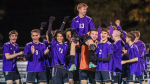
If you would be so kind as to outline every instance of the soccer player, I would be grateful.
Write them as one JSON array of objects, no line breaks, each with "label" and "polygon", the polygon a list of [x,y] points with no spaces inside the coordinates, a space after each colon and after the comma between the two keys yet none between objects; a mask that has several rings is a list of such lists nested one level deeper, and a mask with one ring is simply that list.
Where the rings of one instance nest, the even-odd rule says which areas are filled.
[{"label": "soccer player", "polygon": [[49,52],[49,50],[44,43],[39,42],[40,34],[40,33],[39,29],[33,29],[31,32],[31,37],[33,41],[26,44],[25,47],[24,53],[26,61],[27,59],[28,61],[27,70],[27,74],[26,83],[28,84],[32,84],[36,81],[34,80],[37,79],[37,82],[40,84],[46,84],[44,83],[48,81],[46,80],[45,67],[45,63],[44,59],[45,61],[44,55],[48,54]]},{"label": "soccer player", "polygon": [[108,29],[107,28],[103,28],[101,31],[101,38],[102,42],[97,45],[96,52],[95,56],[91,56],[90,59],[95,59],[97,62],[97,66],[95,74],[95,78],[96,84],[102,84],[102,82],[105,82],[105,84],[111,84],[111,74],[110,72],[112,68],[112,60],[111,60],[113,52],[112,48],[113,48],[112,44],[108,41],[108,37],[110,37],[110,34]]},{"label": "soccer player", "polygon": [[139,58],[140,62],[142,75],[140,75],[140,81],[142,81],[142,84],[145,84],[144,77],[145,64],[145,60],[144,57],[145,53],[144,52],[146,51],[146,47],[144,43],[143,42],[139,40],[140,36],[140,32],[138,31],[132,31],[132,33],[134,33],[136,37],[134,41],[135,45],[137,46],[139,51],[139,54],[140,58],[139,56],[140,60]]},{"label": "soccer player", "polygon": [[17,63],[17,56],[19,55],[23,55],[24,52],[22,51],[19,52],[19,47],[17,43],[16,45],[16,41],[18,37],[18,34],[16,30],[13,30],[9,32],[9,37],[10,41],[5,43],[3,46],[3,70],[5,79],[7,84],[13,84],[13,80],[14,82],[15,80],[16,84],[21,84],[21,78],[17,68],[16,61]]},{"label": "soccer player", "polygon": [[68,44],[66,42],[65,44],[63,33],[62,31],[58,30],[55,35],[53,41],[51,43],[52,61],[52,65],[50,66],[54,67],[52,69],[52,83],[61,84],[63,82],[65,84],[69,84],[68,72],[66,66],[66,60],[68,48]]},{"label": "soccer player", "polygon": [[[94,68],[89,68],[90,59],[89,56],[89,47],[88,46],[84,44],[84,45],[81,46],[81,55],[80,66],[79,77],[81,81],[81,84],[87,84],[87,80],[89,79],[89,81],[91,84],[95,84],[95,73],[96,69]],[[95,29],[91,29],[90,32],[90,36],[94,42],[96,46],[98,43],[97,39],[98,37],[98,31]],[[97,61],[93,62],[95,65],[96,63],[95,62]]]},{"label": "soccer player", "polygon": [[121,78],[122,68],[121,61],[123,56],[122,55],[122,49],[123,51],[122,46],[121,31],[119,30],[114,30],[112,35],[113,39],[115,42],[113,44],[113,53],[112,57],[113,61],[112,70],[112,79],[114,80],[113,83],[116,84],[121,84]]},{"label": "soccer player", "polygon": [[77,40],[74,40],[77,38],[71,39],[72,38],[71,29],[69,28],[67,28],[64,33],[65,33],[66,43],[67,41],[68,47],[68,53],[70,53],[70,51],[69,51],[71,47],[71,45],[72,45],[76,47],[76,51],[75,58],[73,61],[70,60],[70,55],[68,55],[67,65],[67,69],[69,69],[71,66],[71,61],[72,63],[74,60],[75,65],[77,68],[77,70],[71,71],[68,72],[69,78],[69,84],[76,84],[79,80],[79,56],[81,52],[80,53],[81,49],[76,45],[79,45],[79,41],[78,43]]},{"label": "soccer player", "polygon": [[138,78],[139,74],[140,76],[141,74],[140,59],[138,47],[134,44],[134,41],[136,37],[135,34],[134,34],[130,32],[131,33],[127,33],[126,40],[126,42],[129,44],[130,48],[129,46],[128,50],[123,50],[124,53],[128,53],[129,55],[129,60],[121,61],[121,65],[122,64],[130,63],[130,67],[128,71],[127,80],[128,83],[129,81],[129,84],[134,84],[135,82],[139,82]]},{"label": "soccer player", "polygon": [[[90,48],[89,54],[91,55],[94,54],[93,48],[95,50],[96,48],[93,41],[88,35],[90,30],[95,28],[94,22],[93,21],[90,17],[86,16],[86,12],[88,7],[87,5],[83,3],[79,3],[77,7],[78,12],[79,12],[78,16],[73,19],[72,21],[71,28],[73,32],[73,35],[78,38],[80,39],[81,37],[82,41],[84,41]],[[72,59],[71,61],[76,57],[74,57],[75,55],[75,48],[71,48],[71,53],[70,51],[71,59]],[[70,67],[69,71],[76,70],[76,68],[74,64],[74,62],[71,66],[71,69]],[[95,65],[94,65],[91,61],[89,67],[93,68],[97,66]]]}]

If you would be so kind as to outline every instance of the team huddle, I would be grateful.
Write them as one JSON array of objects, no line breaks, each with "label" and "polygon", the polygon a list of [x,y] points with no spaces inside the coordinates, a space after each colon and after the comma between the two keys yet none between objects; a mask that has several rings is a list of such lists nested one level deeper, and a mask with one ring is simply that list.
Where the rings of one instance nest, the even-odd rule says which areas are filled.
[{"label": "team huddle", "polygon": [[32,41],[26,44],[24,51],[19,51],[19,46],[16,42],[18,35],[17,31],[13,30],[9,32],[9,37],[10,41],[5,43],[3,46],[3,70],[5,79],[8,84],[13,84],[13,80],[17,84],[21,84],[21,78],[19,73],[17,67],[16,63],[19,55],[24,55],[23,61],[28,61],[26,79],[26,84],[33,84],[36,78],[39,84],[63,84],[61,83],[67,84],[71,84],[78,83],[79,81],[83,84],[87,84],[88,80],[92,84],[121,84],[124,79],[127,84],[132,84],[136,83],[145,84],[144,79],[144,71],[148,68],[144,57],[147,53],[146,52],[146,47],[144,43],[139,40],[140,36],[140,31],[132,31],[127,33],[121,29],[120,23],[120,19],[115,22],[117,26],[112,26],[111,21],[107,29],[105,24],[102,25],[96,30],[93,20],[90,17],[86,16],[86,11],[88,7],[85,3],[79,3],[77,8],[79,15],[72,20],[71,28],[67,28],[64,32],[65,23],[69,20],[69,16],[65,17],[61,26],[60,29],[52,31],[52,25],[55,20],[55,17],[51,16],[49,20],[48,31],[47,29],[46,35],[42,35],[43,29],[46,26],[47,22],[42,22],[40,29],[32,29],[31,34]]}]

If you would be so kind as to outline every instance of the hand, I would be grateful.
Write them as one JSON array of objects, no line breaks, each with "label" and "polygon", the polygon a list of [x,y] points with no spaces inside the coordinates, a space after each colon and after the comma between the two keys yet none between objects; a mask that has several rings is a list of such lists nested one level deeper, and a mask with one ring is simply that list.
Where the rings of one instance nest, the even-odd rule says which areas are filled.
[{"label": "hand", "polygon": [[66,16],[65,18],[64,16],[64,21],[62,22],[67,22],[69,20],[70,16]]},{"label": "hand", "polygon": [[127,50],[122,50],[123,53],[127,53]]},{"label": "hand", "polygon": [[77,44],[78,40],[78,38],[72,37],[71,39],[73,43]]},{"label": "hand", "polygon": [[121,65],[126,64],[126,61],[121,61]]},{"label": "hand", "polygon": [[47,48],[44,52],[44,55],[48,54],[49,52],[48,46]]},{"label": "hand", "polygon": [[32,44],[31,49],[31,53],[34,54],[35,50],[34,46]]},{"label": "hand", "polygon": [[41,28],[44,28],[46,26],[47,22],[42,22],[41,24]]},{"label": "hand", "polygon": [[22,55],[24,54],[24,51],[21,51],[17,54]]},{"label": "hand", "polygon": [[91,32],[86,33],[89,35],[90,33]]},{"label": "hand", "polygon": [[51,16],[49,22],[52,23],[54,23],[52,22],[56,19],[55,18],[54,16]]},{"label": "hand", "polygon": [[115,22],[117,26],[120,26],[120,20],[118,20]]}]

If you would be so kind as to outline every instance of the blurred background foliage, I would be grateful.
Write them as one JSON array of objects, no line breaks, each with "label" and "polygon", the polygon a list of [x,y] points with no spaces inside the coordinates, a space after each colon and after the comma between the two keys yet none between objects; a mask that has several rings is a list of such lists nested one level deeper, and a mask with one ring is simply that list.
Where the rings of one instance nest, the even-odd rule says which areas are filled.
[{"label": "blurred background foliage", "polygon": [[[87,15],[89,15],[93,20],[95,24],[96,28],[97,28],[103,23],[107,25],[110,22],[112,22],[114,26],[115,25],[115,21],[118,19],[122,20],[121,21],[121,25],[124,31],[131,32],[129,31],[138,30],[141,32],[141,40],[145,42],[145,43],[149,43],[150,41],[150,8],[150,0],[91,0],[75,0],[76,3],[81,3],[86,3],[89,7],[87,11]],[[76,9],[77,4],[76,4],[75,9]]]},{"label": "blurred background foliage", "polygon": [[[88,5],[89,7],[87,10],[87,15],[91,17],[93,20],[97,29],[103,23],[107,25],[108,28],[108,23],[111,22],[115,25],[115,22],[118,18],[121,22],[121,24],[120,24],[124,31],[131,32],[129,31],[138,30],[141,32],[141,40],[145,42],[146,43],[150,43],[150,38],[149,40],[150,32],[150,0],[35,0],[6,0],[0,0],[0,46],[1,46],[6,42],[9,40],[8,35],[9,31],[14,29],[18,31],[19,33],[19,37],[17,41],[17,42],[20,46],[24,46],[26,43],[31,41],[30,34],[31,29],[40,28],[40,23],[44,21],[48,22],[50,16],[55,16],[56,18],[55,22],[53,24],[53,30],[58,29],[63,21],[63,17],[68,15],[71,16],[70,21],[66,24],[65,28],[70,27],[72,19],[76,16],[78,15],[77,9],[76,8],[78,3],[84,3]],[[44,32],[48,29],[46,28],[45,27]]]}]

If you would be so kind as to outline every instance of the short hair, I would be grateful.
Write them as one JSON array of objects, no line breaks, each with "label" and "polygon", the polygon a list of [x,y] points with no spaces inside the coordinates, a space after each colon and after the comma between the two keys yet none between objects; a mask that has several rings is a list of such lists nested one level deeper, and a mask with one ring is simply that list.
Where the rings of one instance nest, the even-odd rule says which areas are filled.
[{"label": "short hair", "polygon": [[63,38],[64,36],[63,43],[65,42],[65,37],[63,31],[59,30],[57,30],[54,36],[54,37],[57,42],[57,38],[56,40],[58,32],[60,34],[62,34]]},{"label": "short hair", "polygon": [[41,38],[45,40],[47,40],[46,35],[42,35]]},{"label": "short hair", "polygon": [[90,32],[91,33],[93,31],[97,31],[98,32],[96,28],[95,29],[91,29]]},{"label": "short hair", "polygon": [[135,34],[131,32],[127,33],[126,37],[130,38],[133,43],[136,37]]},{"label": "short hair", "polygon": [[13,35],[11,34],[16,34],[18,37],[18,32],[15,30],[13,30],[9,32],[9,36]]},{"label": "short hair", "polygon": [[116,26],[112,26],[115,31],[117,29]]},{"label": "short hair", "polygon": [[38,29],[34,29],[31,31],[31,35],[34,31],[34,33],[39,33],[40,35],[40,30]]},{"label": "short hair", "polygon": [[122,39],[123,35],[123,31],[122,31],[118,29],[114,29],[120,32],[121,33],[120,36]]},{"label": "short hair", "polygon": [[140,37],[140,31],[130,31],[136,35],[136,37]]},{"label": "short hair", "polygon": [[71,30],[70,28],[66,28],[66,30],[64,32],[65,35],[68,31],[72,31]]},{"label": "short hair", "polygon": [[110,32],[108,28],[102,28],[101,33],[103,32],[107,32],[109,36],[110,34]]},{"label": "short hair", "polygon": [[77,6],[77,10],[81,9],[83,7],[89,8],[88,7],[87,5],[83,3],[79,3]]}]

